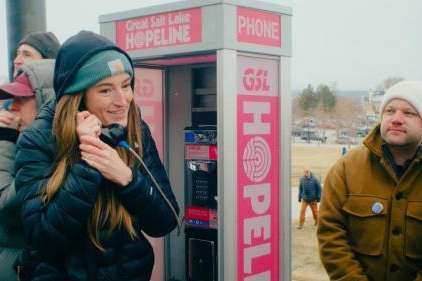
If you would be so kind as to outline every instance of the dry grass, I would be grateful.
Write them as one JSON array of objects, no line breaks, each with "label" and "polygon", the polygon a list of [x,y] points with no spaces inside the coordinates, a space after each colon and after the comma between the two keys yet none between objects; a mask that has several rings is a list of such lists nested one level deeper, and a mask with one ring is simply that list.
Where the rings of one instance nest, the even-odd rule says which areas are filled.
[{"label": "dry grass", "polygon": [[303,175],[303,170],[304,166],[309,166],[314,175],[322,182],[324,180],[327,173],[331,167],[341,156],[341,145],[335,145],[301,144],[294,143],[291,147],[292,148],[291,155],[292,162],[291,165],[291,179],[292,187],[298,187],[300,177]]},{"label": "dry grass", "polygon": [[309,217],[303,229],[296,229],[297,222],[292,224],[292,280],[297,281],[328,281],[329,279],[320,261],[319,256],[316,234],[316,228],[313,224],[313,220]]},{"label": "dry grass", "polygon": [[[316,228],[313,224],[313,219],[309,216],[305,223],[305,227],[299,230],[295,228],[299,222],[295,221],[292,224],[291,248],[292,246],[292,280],[297,281],[328,281],[329,279],[323,267],[319,258],[318,246],[316,234]],[[292,146],[292,160],[291,167],[292,175],[291,177],[292,187],[297,187],[299,183],[299,179],[303,174],[303,168],[305,165],[309,166],[316,177],[322,181],[331,167],[341,156],[341,151],[342,145],[330,145],[302,144],[294,143]]]}]

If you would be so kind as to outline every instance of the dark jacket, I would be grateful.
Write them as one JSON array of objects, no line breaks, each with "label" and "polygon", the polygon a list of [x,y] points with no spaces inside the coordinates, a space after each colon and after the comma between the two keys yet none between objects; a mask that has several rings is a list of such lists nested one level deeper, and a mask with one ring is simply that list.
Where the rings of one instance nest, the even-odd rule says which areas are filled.
[{"label": "dark jacket", "polygon": [[311,173],[309,177],[305,176],[301,177],[300,181],[298,197],[300,203],[302,199],[303,200],[307,202],[315,201],[320,202],[321,188],[319,181],[314,177],[312,173]]},{"label": "dark jacket", "polygon": [[[14,168],[15,164],[15,147],[19,132],[14,129],[0,127],[0,281],[17,281],[16,272],[13,269],[13,265],[17,257],[23,248],[24,243],[23,234],[23,229],[19,213],[20,203],[16,195],[15,184],[14,180],[15,176]],[[49,100],[54,96],[53,87],[53,78],[54,60],[38,60],[26,63],[21,67],[20,71],[25,73],[28,77],[35,94],[38,109],[44,103]]]},{"label": "dark jacket", "polygon": [[[45,185],[46,181],[51,175],[56,154],[56,144],[51,130],[54,112],[54,102],[51,102],[43,109],[31,128],[24,131],[19,138],[16,159],[16,185],[18,189],[18,195],[24,199],[22,214],[25,232],[25,237],[29,249],[35,250],[37,257],[33,280],[70,280],[74,281],[90,280],[143,281],[149,280],[154,260],[152,248],[142,232],[154,237],[164,236],[176,227],[176,221],[170,209],[152,183],[151,179],[139,168],[133,168],[133,181],[123,188],[103,178],[99,172],[82,161],[72,164],[64,183],[51,201],[46,206],[42,201],[39,190]],[[133,240],[124,229],[117,229],[110,234],[105,230],[101,232],[100,239],[105,251],[100,251],[93,247],[88,238],[86,226],[97,196],[97,191],[103,188],[113,188],[124,206],[134,219],[134,226],[139,237]],[[165,171],[160,160],[148,126],[144,122],[142,132],[144,161],[177,211],[178,207]],[[44,278],[49,275],[56,277]],[[63,276],[58,279],[57,274]]]}]

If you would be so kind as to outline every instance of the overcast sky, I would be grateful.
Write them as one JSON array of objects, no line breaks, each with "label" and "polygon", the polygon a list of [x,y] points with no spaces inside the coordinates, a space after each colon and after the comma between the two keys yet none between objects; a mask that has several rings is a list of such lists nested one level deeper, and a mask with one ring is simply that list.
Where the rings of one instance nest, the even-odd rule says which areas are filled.
[{"label": "overcast sky", "polygon": [[[339,90],[365,90],[372,88],[387,77],[392,76],[422,80],[422,38],[421,34],[422,18],[422,1],[418,0],[267,0],[265,1],[293,7],[293,37],[292,82],[293,89],[302,89],[309,83],[316,85],[322,83],[331,84],[335,83]],[[47,12],[47,29],[55,33],[61,42],[82,29],[99,32],[98,15],[132,9],[159,3],[174,2],[170,0],[74,0],[70,1],[58,0],[46,0]],[[0,61],[0,76],[7,76],[7,44],[5,10],[5,0],[0,0],[0,51],[2,55]]]}]

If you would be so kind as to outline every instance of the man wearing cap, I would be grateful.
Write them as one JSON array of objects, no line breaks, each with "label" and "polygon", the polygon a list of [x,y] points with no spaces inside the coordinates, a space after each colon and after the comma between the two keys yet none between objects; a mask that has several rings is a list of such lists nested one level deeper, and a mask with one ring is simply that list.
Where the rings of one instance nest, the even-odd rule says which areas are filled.
[{"label": "man wearing cap", "polygon": [[422,280],[422,154],[420,149],[422,136],[422,81],[402,81],[388,89],[383,98],[380,109],[381,123],[373,129],[364,141],[363,146],[351,150],[333,166],[326,178],[321,200],[317,235],[319,242],[321,260],[331,280],[350,281],[354,280],[393,281]]},{"label": "man wearing cap", "polygon": [[17,71],[24,63],[32,60],[47,59],[55,59],[57,55],[60,44],[58,40],[55,35],[51,32],[33,32],[26,35],[18,44],[16,52],[16,56],[14,60],[14,76],[16,76]]},{"label": "man wearing cap", "polygon": [[20,218],[19,209],[20,203],[16,197],[14,164],[15,166],[15,148],[17,139],[21,131],[32,123],[38,111],[42,104],[52,98],[54,94],[53,87],[53,80],[54,60],[48,59],[33,61],[25,63],[21,68],[14,82],[0,86],[0,100],[4,100],[0,110],[0,281],[17,281],[16,274],[13,269],[14,262],[24,246],[23,239],[23,228]]}]

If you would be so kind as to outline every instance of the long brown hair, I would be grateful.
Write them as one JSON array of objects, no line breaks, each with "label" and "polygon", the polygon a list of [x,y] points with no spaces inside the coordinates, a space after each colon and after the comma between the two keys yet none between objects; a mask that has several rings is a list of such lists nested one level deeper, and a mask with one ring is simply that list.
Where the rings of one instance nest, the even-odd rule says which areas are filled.
[{"label": "long brown hair", "polygon": [[[80,159],[79,144],[76,132],[77,121],[77,115],[81,102],[83,102],[83,94],[78,94],[74,95],[66,95],[60,98],[56,106],[52,130],[56,140],[57,148],[54,171],[43,190],[42,197],[45,204],[47,204],[61,187],[67,176],[68,170],[73,162]],[[123,226],[133,239],[138,236],[133,226],[133,219],[121,203],[111,188],[105,187],[99,189],[94,207],[87,225],[87,231],[90,239],[95,246],[100,250],[104,250],[100,242],[99,235],[101,229],[107,227],[110,233],[117,227]],[[130,146],[135,148],[142,158],[142,147],[141,122],[140,113],[132,98],[128,114],[128,123],[127,127],[128,135],[127,140]],[[119,155],[129,167],[135,167],[135,158],[128,151],[121,148],[116,148]]]}]

